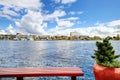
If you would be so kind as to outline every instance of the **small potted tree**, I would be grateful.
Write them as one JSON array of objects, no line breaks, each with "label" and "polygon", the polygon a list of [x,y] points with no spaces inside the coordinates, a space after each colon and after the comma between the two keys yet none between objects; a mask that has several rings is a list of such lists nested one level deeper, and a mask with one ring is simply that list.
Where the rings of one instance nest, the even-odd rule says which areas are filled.
[{"label": "small potted tree", "polygon": [[96,62],[95,63],[93,67],[93,71],[95,76],[95,80],[120,80],[120,63],[117,59],[116,61],[116,58],[120,57],[120,55],[115,55],[115,51],[114,51],[112,46],[111,43],[110,43],[108,38],[106,38],[102,41],[104,42],[98,42],[98,41],[96,42],[97,50],[96,49],[93,57],[92,55],[93,60],[94,58]]}]

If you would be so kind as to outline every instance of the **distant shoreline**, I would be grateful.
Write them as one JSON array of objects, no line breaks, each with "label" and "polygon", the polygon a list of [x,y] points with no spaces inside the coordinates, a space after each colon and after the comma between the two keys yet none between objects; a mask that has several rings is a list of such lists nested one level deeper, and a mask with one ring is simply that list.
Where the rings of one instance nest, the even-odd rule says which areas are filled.
[{"label": "distant shoreline", "polygon": [[[63,36],[57,36],[43,35],[27,35],[21,34],[17,34],[15,35],[0,35],[0,40],[8,40],[21,41],[21,40],[24,41],[30,41],[28,40],[33,41],[40,41],[47,40],[45,41],[52,40],[77,40],[75,41],[84,40],[101,40],[105,39],[100,37],[101,36],[92,36],[94,37],[86,36],[81,36],[75,35],[65,36],[61,35]],[[116,36],[110,37],[112,36],[108,36],[106,37],[112,40],[120,40],[120,36],[118,33]]]},{"label": "distant shoreline", "polygon": [[[0,40],[1,41],[98,41],[96,40]],[[110,40],[113,41],[120,41],[120,40]],[[100,41],[102,41],[101,39]]]}]

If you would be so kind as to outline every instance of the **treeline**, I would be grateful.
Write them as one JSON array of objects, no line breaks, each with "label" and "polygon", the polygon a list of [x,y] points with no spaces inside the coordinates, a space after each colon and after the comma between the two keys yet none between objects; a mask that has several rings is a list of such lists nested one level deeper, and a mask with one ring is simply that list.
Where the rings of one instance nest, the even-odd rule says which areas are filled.
[{"label": "treeline", "polygon": [[[91,37],[87,36],[53,36],[45,35],[47,36],[43,35],[41,36],[39,35],[0,35],[0,40],[32,40],[36,41],[43,40],[100,40],[104,39],[98,36]],[[120,40],[120,36],[118,35],[116,36],[112,36],[114,37],[106,36],[108,37],[112,40]]]}]

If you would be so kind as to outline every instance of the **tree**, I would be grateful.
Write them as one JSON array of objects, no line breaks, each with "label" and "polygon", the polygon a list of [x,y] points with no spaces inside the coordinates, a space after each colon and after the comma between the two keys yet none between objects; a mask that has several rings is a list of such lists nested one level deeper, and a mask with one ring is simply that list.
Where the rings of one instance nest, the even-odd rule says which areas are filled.
[{"label": "tree", "polygon": [[104,66],[113,67],[120,67],[120,62],[116,60],[115,59],[119,57],[120,57],[120,55],[115,55],[115,50],[113,50],[113,48],[111,44],[112,43],[110,43],[108,38],[106,38],[102,41],[104,42],[96,42],[97,50],[95,50],[94,56],[91,57],[94,58],[98,64],[100,64]]}]

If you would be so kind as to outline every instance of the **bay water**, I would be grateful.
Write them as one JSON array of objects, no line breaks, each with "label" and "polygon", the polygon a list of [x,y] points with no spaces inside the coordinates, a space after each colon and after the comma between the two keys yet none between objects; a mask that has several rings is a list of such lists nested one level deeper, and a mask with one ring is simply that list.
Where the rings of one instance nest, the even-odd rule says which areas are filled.
[{"label": "bay water", "polygon": [[[77,67],[81,68],[84,73],[84,76],[82,77],[77,77],[77,80],[94,80],[94,77],[92,69],[93,67],[94,62],[95,62],[91,57],[94,53],[95,48],[96,50],[96,44],[95,46],[96,41],[63,41],[65,40],[57,41],[11,41],[1,40],[0,43],[0,68],[11,68],[28,67]],[[31,78],[25,78],[25,80],[70,80],[70,77],[33,77]],[[120,53],[120,41],[110,41],[116,52],[116,54]],[[1,78],[1,80],[15,80],[15,78]]]}]

